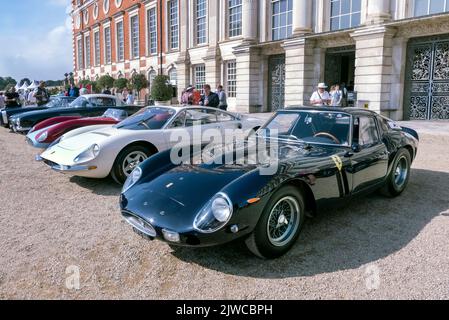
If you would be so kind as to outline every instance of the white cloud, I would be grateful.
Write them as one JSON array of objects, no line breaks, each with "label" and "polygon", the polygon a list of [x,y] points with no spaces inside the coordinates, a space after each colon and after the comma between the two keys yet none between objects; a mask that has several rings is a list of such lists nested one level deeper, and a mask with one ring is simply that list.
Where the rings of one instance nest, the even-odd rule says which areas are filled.
[{"label": "white cloud", "polygon": [[[38,80],[62,79],[64,73],[73,69],[71,23],[69,17],[64,25],[56,27],[52,29],[46,34],[31,33],[10,36],[2,35],[2,42],[9,44],[0,51],[0,75],[7,76],[11,76],[19,80],[25,77]],[[50,0],[56,3],[68,2],[66,0]]]}]

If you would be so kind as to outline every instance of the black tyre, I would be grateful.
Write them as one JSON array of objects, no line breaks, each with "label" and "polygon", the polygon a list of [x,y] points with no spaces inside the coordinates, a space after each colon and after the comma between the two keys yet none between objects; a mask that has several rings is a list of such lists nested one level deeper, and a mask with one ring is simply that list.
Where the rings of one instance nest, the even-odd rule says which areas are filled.
[{"label": "black tyre", "polygon": [[268,203],[253,233],[247,238],[246,243],[249,250],[257,256],[263,259],[276,259],[287,253],[295,243],[303,226],[305,219],[305,206],[304,199],[300,191],[296,188],[292,186],[286,186],[275,193]]},{"label": "black tyre", "polygon": [[121,151],[116,159],[111,172],[111,176],[116,182],[123,185],[127,178],[136,167],[141,163],[147,159],[152,155],[151,151],[143,146],[136,145],[134,146],[130,146]]},{"label": "black tyre", "polygon": [[405,149],[400,149],[394,161],[391,173],[388,177],[385,185],[381,190],[384,195],[391,197],[396,197],[403,193],[403,192],[407,187],[411,171],[411,156],[409,151]]}]

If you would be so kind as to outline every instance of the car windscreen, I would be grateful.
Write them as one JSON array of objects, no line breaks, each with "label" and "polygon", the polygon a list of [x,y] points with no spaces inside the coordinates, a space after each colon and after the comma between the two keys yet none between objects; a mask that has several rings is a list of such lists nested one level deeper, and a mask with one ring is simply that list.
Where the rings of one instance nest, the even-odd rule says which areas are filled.
[{"label": "car windscreen", "polygon": [[70,107],[73,108],[82,108],[87,106],[88,104],[87,98],[80,96],[72,102],[70,103]]},{"label": "car windscreen", "polygon": [[162,129],[167,122],[176,114],[175,110],[169,108],[153,107],[143,109],[138,112],[132,116],[128,118],[116,125],[116,127],[120,129],[137,130],[153,130]]},{"label": "car windscreen", "polygon": [[116,120],[118,121],[122,121],[127,118],[128,115],[126,111],[125,110],[115,109],[114,109],[110,108],[112,109],[107,109],[105,113],[104,112],[103,117],[107,118],[111,118]]},{"label": "car windscreen", "polygon": [[49,102],[44,106],[47,108],[54,108],[67,107],[69,106],[69,102],[67,99],[63,99],[55,97],[52,97]]},{"label": "car windscreen", "polygon": [[349,114],[343,112],[333,111],[287,111],[285,112],[279,112],[265,127],[271,133],[276,132],[280,139],[284,139],[297,140],[312,144],[319,144],[340,145],[345,146],[349,145],[351,118]]}]

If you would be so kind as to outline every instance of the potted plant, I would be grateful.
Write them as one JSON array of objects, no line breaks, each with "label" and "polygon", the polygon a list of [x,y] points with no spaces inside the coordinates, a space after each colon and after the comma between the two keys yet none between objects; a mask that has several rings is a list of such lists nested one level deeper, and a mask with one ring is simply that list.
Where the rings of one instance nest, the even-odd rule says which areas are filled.
[{"label": "potted plant", "polygon": [[151,90],[151,98],[155,101],[155,105],[170,105],[173,94],[173,89],[168,76],[163,75],[159,75],[154,78],[152,83]]}]

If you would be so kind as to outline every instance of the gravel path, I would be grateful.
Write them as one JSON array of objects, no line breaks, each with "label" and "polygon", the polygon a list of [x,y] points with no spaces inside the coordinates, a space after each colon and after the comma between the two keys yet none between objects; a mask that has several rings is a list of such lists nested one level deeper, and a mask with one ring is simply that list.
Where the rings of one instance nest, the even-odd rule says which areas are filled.
[{"label": "gravel path", "polygon": [[[0,299],[90,299],[125,298],[148,299],[378,299],[449,299],[449,133],[436,135],[431,129],[423,131],[420,153],[414,167],[409,187],[402,197],[393,200],[373,195],[350,204],[345,208],[323,213],[313,220],[309,220],[296,246],[288,255],[278,260],[266,262],[256,259],[248,253],[243,245],[231,245],[209,249],[172,249],[161,242],[148,242],[135,235],[121,219],[118,208],[118,197],[120,190],[111,180],[91,180],[60,175],[33,161],[35,150],[25,144],[23,136],[12,134],[0,127],[0,206]],[[72,280],[78,267],[80,271],[80,290],[67,289],[66,280]]]}]

